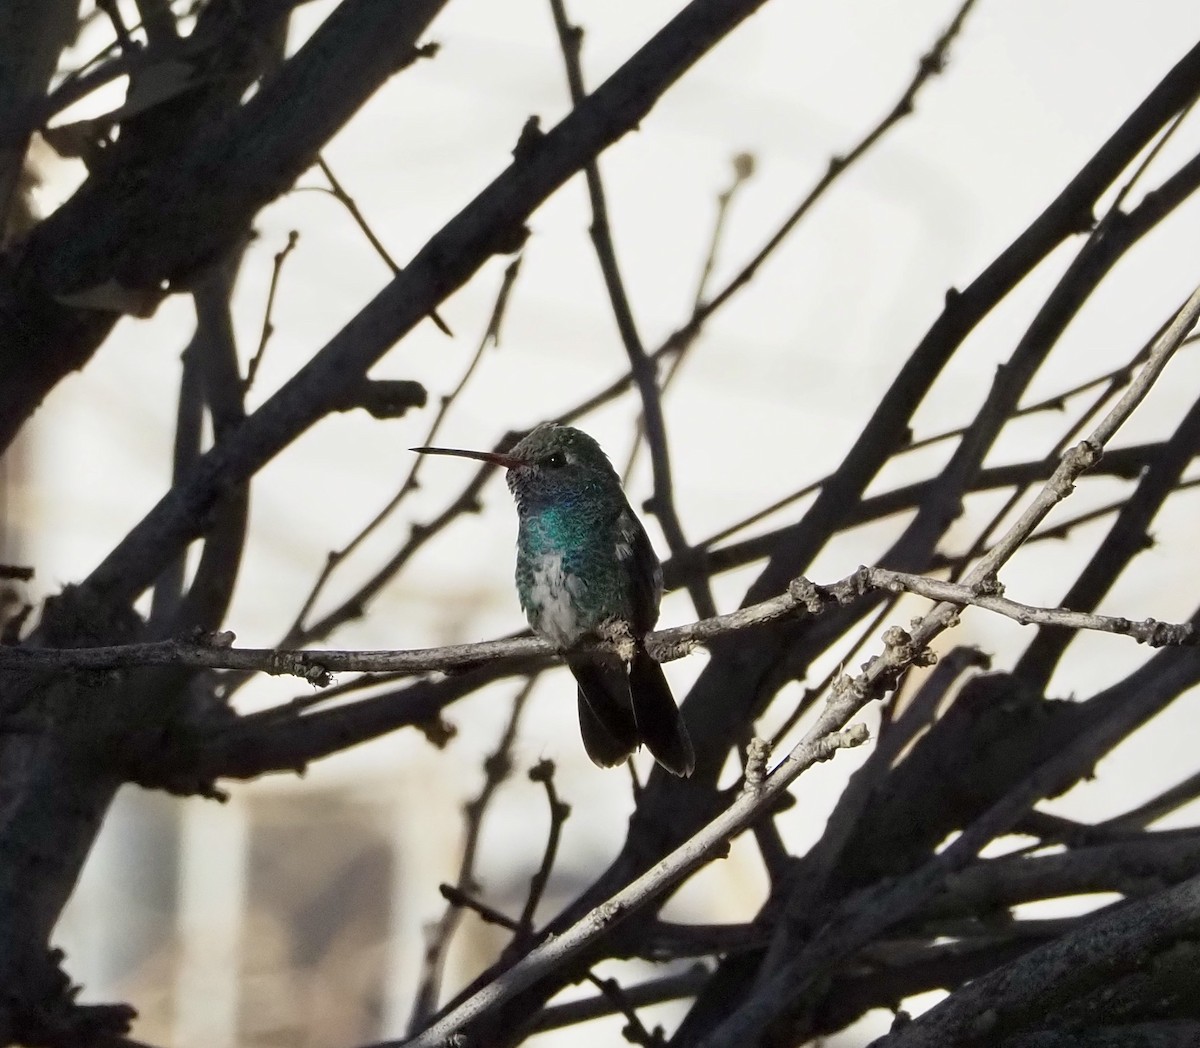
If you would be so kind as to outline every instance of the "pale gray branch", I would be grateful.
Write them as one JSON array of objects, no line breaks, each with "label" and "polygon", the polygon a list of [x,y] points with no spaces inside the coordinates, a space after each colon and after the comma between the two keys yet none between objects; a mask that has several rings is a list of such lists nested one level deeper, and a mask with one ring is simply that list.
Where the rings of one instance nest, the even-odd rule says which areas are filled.
[{"label": "pale gray branch", "polygon": [[1134,621],[1124,617],[1078,612],[1063,608],[1046,608],[1021,603],[1003,596],[1003,587],[996,581],[992,592],[985,587],[973,587],[880,568],[867,569],[871,583],[878,588],[911,593],[937,601],[962,606],[974,606],[1003,615],[1023,625],[1049,625],[1125,635],[1153,647],[1196,643],[1196,629],[1189,623],[1168,623],[1150,618]]},{"label": "pale gray branch", "polygon": [[[423,649],[395,650],[233,648],[234,633],[227,631],[194,641],[176,640],[85,648],[36,648],[0,647],[0,667],[93,670],[168,665],[297,676],[319,686],[328,685],[333,672],[388,673],[418,673],[461,669],[485,663],[552,653],[553,649],[543,640],[527,636]],[[1197,644],[1197,630],[1189,623],[1170,623],[1148,618],[1140,620],[1032,606],[1002,597],[994,577],[958,584],[878,567],[863,567],[840,581],[822,587],[801,576],[782,594],[736,611],[647,634],[647,648],[661,662],[673,661],[722,636],[788,617],[814,616],[831,607],[850,603],[875,591],[908,592],[940,602],[939,608],[974,606],[1003,615],[1024,624],[1053,625],[1125,635],[1154,647]]]}]

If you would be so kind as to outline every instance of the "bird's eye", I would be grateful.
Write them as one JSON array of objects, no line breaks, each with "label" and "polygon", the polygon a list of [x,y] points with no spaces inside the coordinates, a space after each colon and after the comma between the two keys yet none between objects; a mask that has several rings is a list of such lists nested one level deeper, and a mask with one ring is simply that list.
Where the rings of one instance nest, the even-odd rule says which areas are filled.
[{"label": "bird's eye", "polygon": [[563,451],[555,451],[544,459],[542,465],[554,468],[558,468],[566,465],[567,460]]}]

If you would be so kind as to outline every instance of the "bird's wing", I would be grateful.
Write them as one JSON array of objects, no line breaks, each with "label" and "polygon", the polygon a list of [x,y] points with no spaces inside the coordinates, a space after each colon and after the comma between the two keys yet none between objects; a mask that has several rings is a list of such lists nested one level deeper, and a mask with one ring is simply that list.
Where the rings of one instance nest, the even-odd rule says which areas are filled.
[{"label": "bird's wing", "polygon": [[639,638],[652,629],[657,622],[663,587],[661,566],[643,526],[631,509],[627,505],[622,511],[618,524],[618,546],[628,550],[626,566],[631,585],[632,623],[635,636]]}]

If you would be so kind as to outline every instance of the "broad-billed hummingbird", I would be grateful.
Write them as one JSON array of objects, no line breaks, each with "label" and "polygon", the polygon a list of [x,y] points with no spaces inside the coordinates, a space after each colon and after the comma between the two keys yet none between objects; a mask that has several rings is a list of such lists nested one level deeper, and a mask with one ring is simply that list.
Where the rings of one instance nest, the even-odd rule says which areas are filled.
[{"label": "broad-billed hummingbird", "polygon": [[[461,456],[501,465],[518,509],[516,583],[520,603],[533,630],[561,651],[577,682],[580,726],[585,749],[593,762],[605,768],[620,764],[643,742],[664,769],[678,776],[691,775],[695,761],[692,744],[659,663],[647,651],[643,639],[657,621],[662,591],[662,569],[644,529],[625,498],[618,475],[597,442],[579,429],[546,423],[532,431],[505,454],[432,447],[414,448],[419,453]],[[578,645],[587,640],[610,641],[611,649],[583,651]]]}]

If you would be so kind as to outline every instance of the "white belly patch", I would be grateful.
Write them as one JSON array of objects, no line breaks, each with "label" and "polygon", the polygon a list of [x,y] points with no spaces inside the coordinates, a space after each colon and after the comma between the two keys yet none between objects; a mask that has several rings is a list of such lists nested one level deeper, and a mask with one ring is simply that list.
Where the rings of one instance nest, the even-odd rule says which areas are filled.
[{"label": "white belly patch", "polygon": [[548,554],[542,556],[533,567],[527,614],[533,629],[557,647],[564,648],[575,644],[582,635],[573,595],[579,588],[578,579],[564,572],[561,554]]}]

